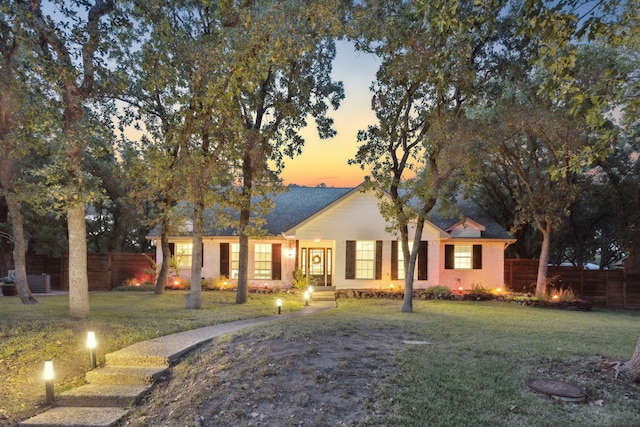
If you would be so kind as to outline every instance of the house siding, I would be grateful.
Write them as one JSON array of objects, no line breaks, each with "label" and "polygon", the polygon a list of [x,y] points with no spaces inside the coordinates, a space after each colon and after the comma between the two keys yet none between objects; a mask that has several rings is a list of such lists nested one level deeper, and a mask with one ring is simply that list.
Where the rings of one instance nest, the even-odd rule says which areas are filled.
[{"label": "house siding", "polygon": [[445,243],[441,243],[439,258],[441,262],[438,268],[440,279],[438,284],[454,289],[461,287],[465,289],[470,289],[475,285],[479,285],[487,288],[504,287],[504,242],[500,241],[498,242],[486,241],[476,242],[464,242],[468,244],[482,244],[482,269],[445,269]]},{"label": "house siding", "polygon": [[[289,246],[289,241],[282,239],[265,239],[261,240],[249,240],[249,267],[248,278],[249,286],[254,286],[261,287],[266,285],[273,288],[277,288],[288,287],[292,285],[292,277],[295,266],[295,256],[290,256],[286,253]],[[203,260],[202,277],[206,279],[212,278],[217,279],[221,277],[220,266],[221,248],[221,243],[225,243],[229,245],[232,243],[238,243],[238,239],[222,238],[206,238],[203,243]],[[253,267],[255,259],[254,244],[265,243],[273,245],[272,250],[279,250],[279,254],[273,254],[272,267],[280,266],[280,272],[275,274],[276,278],[279,274],[280,279],[255,279]],[[190,276],[191,272],[190,267],[181,267],[178,272],[179,276],[182,280],[190,280]],[[162,252],[160,247],[156,247],[156,258],[160,264],[162,260]],[[190,239],[176,239],[171,242],[190,243]]]}]

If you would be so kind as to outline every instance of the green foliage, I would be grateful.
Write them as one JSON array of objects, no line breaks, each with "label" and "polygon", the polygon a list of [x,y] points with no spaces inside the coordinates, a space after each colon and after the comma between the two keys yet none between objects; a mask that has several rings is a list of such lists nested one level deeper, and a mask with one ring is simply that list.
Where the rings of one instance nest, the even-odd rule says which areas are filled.
[{"label": "green foliage", "polygon": [[480,294],[483,293],[487,293],[489,292],[484,286],[482,283],[479,283],[473,282],[471,286],[471,292]]},{"label": "green foliage", "polygon": [[305,290],[312,286],[316,286],[317,282],[317,279],[308,277],[308,276],[303,274],[302,270],[296,269],[293,273],[292,279],[294,287],[301,290]]},{"label": "green foliage", "polygon": [[425,292],[432,298],[437,299],[446,299],[451,296],[452,292],[450,288],[446,286],[445,286],[435,285],[437,286],[433,286],[426,288]]},{"label": "green foliage", "polygon": [[205,289],[214,290],[227,290],[232,289],[236,286],[232,283],[227,276],[222,275],[216,279],[204,279],[201,286]]},{"label": "green foliage", "polygon": [[560,288],[551,289],[547,289],[546,293],[542,294],[536,294],[537,298],[545,301],[558,302],[567,302],[574,301],[578,299],[573,289],[569,288],[564,288],[560,287]]},{"label": "green foliage", "polygon": [[155,285],[151,283],[146,282],[141,284],[124,284],[120,286],[116,287],[111,290],[121,292],[145,292],[154,291]]}]

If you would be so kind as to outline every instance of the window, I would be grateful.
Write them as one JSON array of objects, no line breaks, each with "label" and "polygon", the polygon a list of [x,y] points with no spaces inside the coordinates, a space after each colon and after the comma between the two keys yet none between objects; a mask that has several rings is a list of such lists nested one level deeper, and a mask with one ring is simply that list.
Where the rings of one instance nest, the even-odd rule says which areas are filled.
[{"label": "window", "polygon": [[356,241],[356,262],[355,271],[357,279],[374,279],[375,275],[375,258],[376,248],[375,241]]},{"label": "window", "polygon": [[257,243],[254,247],[254,254],[255,258],[254,267],[254,279],[272,279],[271,269],[272,263],[272,245],[270,244]]},{"label": "window", "polygon": [[230,275],[231,275],[230,279],[238,279],[239,261],[239,243],[231,243],[230,248]]},{"label": "window", "polygon": [[175,256],[178,267],[191,267],[192,261],[192,243],[175,243]]},{"label": "window", "polygon": [[445,269],[482,269],[482,245],[445,245]]},{"label": "window", "polygon": [[472,263],[472,249],[471,245],[454,245],[454,269],[471,269]]},{"label": "window", "polygon": [[369,279],[382,280],[382,241],[346,241],[345,266],[345,279]]}]

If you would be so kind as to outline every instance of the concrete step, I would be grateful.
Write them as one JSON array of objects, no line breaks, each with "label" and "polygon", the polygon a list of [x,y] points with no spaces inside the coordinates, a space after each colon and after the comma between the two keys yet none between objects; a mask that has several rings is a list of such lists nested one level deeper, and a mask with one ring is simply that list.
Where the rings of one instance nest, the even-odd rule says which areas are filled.
[{"label": "concrete step", "polygon": [[109,407],[105,408],[69,407],[53,407],[47,411],[19,423],[18,427],[110,427],[114,426],[127,414],[128,410],[124,408]]},{"label": "concrete step", "polygon": [[151,385],[169,369],[163,366],[150,367],[124,366],[111,366],[107,366],[86,372],[86,379],[89,384],[108,384],[131,385]]},{"label": "concrete step", "polygon": [[87,384],[56,395],[56,406],[79,407],[128,407],[138,403],[150,388],[150,386],[144,385],[95,384]]},{"label": "concrete step", "polygon": [[323,289],[321,290],[315,290],[312,295],[311,300],[314,301],[335,301],[335,292],[332,290],[327,290]]},{"label": "concrete step", "polygon": [[135,366],[139,367],[158,366],[164,366],[168,367],[174,360],[170,357],[164,355],[144,354],[146,355],[132,354],[126,351],[118,351],[116,352],[105,354],[105,364],[115,366]]}]

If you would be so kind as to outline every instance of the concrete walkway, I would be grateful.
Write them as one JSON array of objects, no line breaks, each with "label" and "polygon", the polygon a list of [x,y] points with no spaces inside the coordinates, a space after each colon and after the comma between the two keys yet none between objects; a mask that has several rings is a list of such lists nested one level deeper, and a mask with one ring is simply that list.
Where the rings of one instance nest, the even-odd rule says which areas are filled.
[{"label": "concrete walkway", "polygon": [[302,310],[290,313],[226,323],[177,333],[134,344],[105,356],[106,365],[87,372],[86,376],[87,384],[57,395],[55,405],[46,411],[18,424],[20,426],[56,427],[60,426],[85,427],[107,427],[116,425],[130,410],[176,362],[188,352],[211,341],[219,336],[266,323],[315,313],[336,307],[335,299],[328,298],[316,299],[315,294],[313,303]]}]

